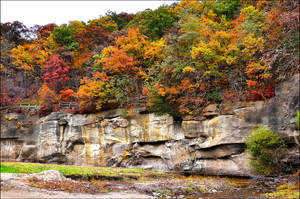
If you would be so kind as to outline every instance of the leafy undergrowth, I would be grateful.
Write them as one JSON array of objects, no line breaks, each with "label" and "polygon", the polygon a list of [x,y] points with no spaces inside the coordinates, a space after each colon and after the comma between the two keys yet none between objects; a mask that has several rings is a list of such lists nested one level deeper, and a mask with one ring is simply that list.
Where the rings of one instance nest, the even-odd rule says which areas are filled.
[{"label": "leafy undergrowth", "polygon": [[165,179],[158,179],[154,182],[150,182],[148,181],[144,182],[138,181],[133,182],[133,181],[128,182],[122,181],[101,181],[97,180],[85,181],[65,180],[61,181],[46,181],[35,177],[31,177],[24,180],[33,187],[51,190],[60,191],[64,191],[73,193],[94,194],[98,194],[110,192],[123,192],[128,191],[141,193],[158,197],[174,197],[183,196],[192,198],[202,196],[205,194],[211,194],[217,192],[224,192],[229,193],[234,188],[232,184],[227,180],[222,178],[210,178],[202,177],[200,180],[200,177],[185,178]]},{"label": "leafy undergrowth", "polygon": [[269,198],[284,199],[299,199],[300,197],[299,191],[300,189],[300,185],[299,183],[296,185],[291,185],[287,184],[281,185],[276,188],[276,192],[270,193],[265,194],[265,196]]},{"label": "leafy undergrowth", "polygon": [[287,178],[285,182],[280,185],[276,187],[276,191],[271,193],[266,193],[265,196],[269,198],[280,199],[299,199],[300,197],[300,169],[295,173]]},{"label": "leafy undergrowth", "polygon": [[157,171],[153,171],[136,168],[133,169],[121,168],[97,167],[87,166],[61,165],[51,164],[29,163],[10,162],[0,162],[0,173],[38,173],[47,170],[57,170],[63,173],[64,176],[69,177],[74,179],[85,180],[99,179],[100,180],[120,180],[120,181],[124,180],[128,181],[129,180],[140,180],[145,181],[149,180],[149,181],[153,180],[169,178],[176,174],[163,173]]},{"label": "leafy undergrowth", "polygon": [[101,193],[106,193],[111,191],[113,189],[109,188],[109,183],[107,182],[98,181],[86,182],[81,182],[72,180],[54,181],[44,181],[44,180],[33,177],[25,180],[29,185],[33,187],[46,189],[51,190],[60,191],[64,191],[72,193],[94,194]]}]

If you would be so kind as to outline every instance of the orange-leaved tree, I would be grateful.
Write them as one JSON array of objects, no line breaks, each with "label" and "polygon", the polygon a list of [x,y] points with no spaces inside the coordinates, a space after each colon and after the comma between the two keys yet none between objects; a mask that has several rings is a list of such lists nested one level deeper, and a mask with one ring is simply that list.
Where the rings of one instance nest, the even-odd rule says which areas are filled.
[{"label": "orange-leaved tree", "polygon": [[82,111],[91,111],[100,110],[104,108],[105,106],[116,103],[115,97],[116,93],[112,85],[109,81],[111,78],[104,73],[97,72],[92,76],[94,77],[90,78],[86,77],[81,80],[81,85],[78,90],[76,94],[77,97],[80,101],[80,106]]},{"label": "orange-leaved tree", "polygon": [[104,49],[99,57],[97,63],[101,70],[105,72],[112,77],[110,81],[114,87],[118,94],[117,97],[117,101],[121,104],[128,103],[138,96],[142,94],[142,90],[144,82],[149,78],[148,74],[150,69],[154,64],[156,62],[163,57],[162,49],[164,48],[164,41],[162,40],[150,42],[147,37],[140,32],[138,28],[130,28],[127,35],[118,37],[114,46],[110,46]]},{"label": "orange-leaved tree", "polygon": [[[161,100],[161,108],[169,106],[177,110],[183,115],[189,114],[196,115],[201,114],[204,106],[209,103],[220,102],[224,99],[225,95],[235,92],[238,97],[243,98],[246,91],[247,93],[246,97],[252,98],[254,93],[257,99],[266,98],[273,96],[270,72],[264,63],[260,61],[264,48],[264,41],[263,34],[266,27],[264,13],[252,6],[248,6],[242,9],[240,14],[234,21],[229,21],[224,16],[218,17],[210,8],[212,6],[205,1],[196,3],[194,2],[185,1],[177,11],[180,11],[181,17],[178,27],[171,29],[166,41],[167,45],[164,49],[165,57],[161,62],[155,66],[154,73],[150,75],[156,77],[148,89],[153,102],[152,105],[156,110],[160,109],[154,104]],[[191,5],[191,2],[194,6],[201,7],[202,12],[193,15],[193,9],[184,5]]]}]

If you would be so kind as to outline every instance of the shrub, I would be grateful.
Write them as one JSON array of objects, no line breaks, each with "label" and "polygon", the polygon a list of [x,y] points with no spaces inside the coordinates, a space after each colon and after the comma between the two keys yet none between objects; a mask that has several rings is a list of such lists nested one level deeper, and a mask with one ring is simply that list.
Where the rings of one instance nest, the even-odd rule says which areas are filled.
[{"label": "shrub", "polygon": [[209,92],[207,96],[209,101],[220,102],[222,101],[222,97],[219,90],[216,89],[212,90],[211,89],[210,94]]},{"label": "shrub", "polygon": [[298,129],[300,129],[300,111],[297,111],[296,122],[296,126],[297,124]]},{"label": "shrub", "polygon": [[281,172],[283,168],[280,160],[286,147],[283,139],[275,132],[271,130],[267,130],[262,126],[253,131],[249,136],[249,140],[246,143],[248,153],[253,157],[250,163],[253,168],[259,173],[265,175],[277,174]]},{"label": "shrub", "polygon": [[168,102],[165,96],[156,95],[155,94],[151,100],[150,110],[158,115],[161,115],[168,114],[174,117],[175,120],[180,120],[180,115],[178,110],[174,106],[169,103]]}]

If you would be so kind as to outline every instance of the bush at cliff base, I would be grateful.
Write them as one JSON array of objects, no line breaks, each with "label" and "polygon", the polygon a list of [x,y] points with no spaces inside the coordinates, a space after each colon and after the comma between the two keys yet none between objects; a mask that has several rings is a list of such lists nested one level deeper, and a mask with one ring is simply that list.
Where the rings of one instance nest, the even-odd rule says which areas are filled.
[{"label": "bush at cliff base", "polygon": [[250,165],[260,174],[267,175],[280,174],[284,167],[280,160],[286,150],[285,142],[277,133],[271,130],[266,129],[262,126],[249,133],[248,140],[246,143],[248,153],[252,156],[252,161],[251,159]]}]

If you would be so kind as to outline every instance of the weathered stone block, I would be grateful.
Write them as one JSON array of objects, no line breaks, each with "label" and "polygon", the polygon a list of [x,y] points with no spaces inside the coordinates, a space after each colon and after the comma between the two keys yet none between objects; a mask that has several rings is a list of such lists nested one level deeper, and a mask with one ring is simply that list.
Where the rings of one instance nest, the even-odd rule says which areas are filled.
[{"label": "weathered stone block", "polygon": [[229,144],[225,145],[221,145],[203,150],[204,149],[197,150],[195,153],[195,158],[198,159],[212,159],[223,158],[238,154],[244,152],[245,148],[244,144]]},{"label": "weathered stone block", "polygon": [[195,138],[203,136],[206,137],[209,135],[204,131],[203,126],[203,121],[183,121],[182,124],[182,130],[186,138]]},{"label": "weathered stone block", "polygon": [[250,176],[254,173],[249,164],[249,155],[245,153],[244,153],[231,157],[233,158],[227,159],[217,159],[213,160],[213,159],[209,160],[205,159],[201,160],[198,160],[194,163],[193,168],[189,171],[192,173],[199,173],[207,175],[217,175],[238,176]]}]

